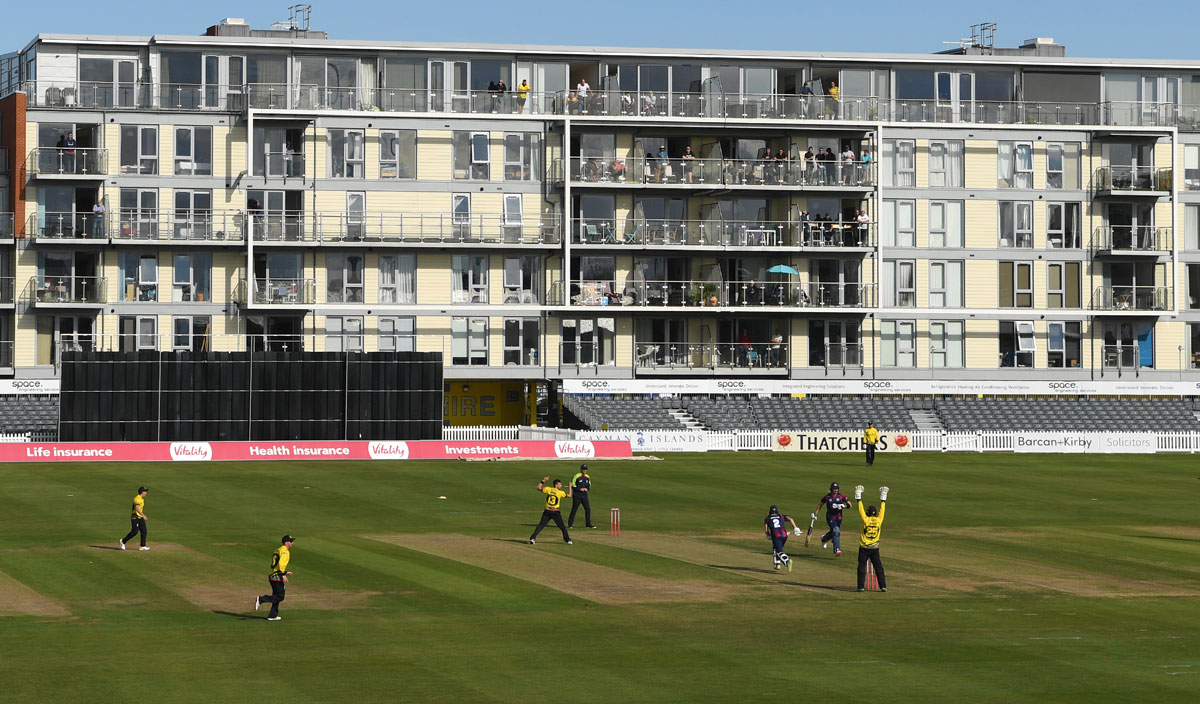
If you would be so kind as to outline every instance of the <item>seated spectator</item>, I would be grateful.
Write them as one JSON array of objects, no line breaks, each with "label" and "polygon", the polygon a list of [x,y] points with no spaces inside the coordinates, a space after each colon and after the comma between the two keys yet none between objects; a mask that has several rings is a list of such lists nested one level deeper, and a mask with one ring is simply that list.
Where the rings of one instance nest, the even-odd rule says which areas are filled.
[{"label": "seated spectator", "polygon": [[750,280],[744,290],[744,303],[757,303],[761,304],[763,301],[763,293],[754,280]]},{"label": "seated spectator", "polygon": [[594,182],[600,180],[601,172],[600,164],[594,156],[585,162],[581,176],[581,180]]},{"label": "seated spectator", "polygon": [[581,109],[579,99],[575,92],[571,91],[568,96],[567,101],[567,110],[568,114],[579,114]]},{"label": "seated spectator", "polygon": [[626,178],[626,168],[622,159],[616,159],[610,168],[610,178],[614,181],[624,182]]},{"label": "seated spectator", "polygon": [[634,103],[632,95],[628,92],[624,92],[621,97],[621,109],[622,115],[630,115],[634,114]]}]

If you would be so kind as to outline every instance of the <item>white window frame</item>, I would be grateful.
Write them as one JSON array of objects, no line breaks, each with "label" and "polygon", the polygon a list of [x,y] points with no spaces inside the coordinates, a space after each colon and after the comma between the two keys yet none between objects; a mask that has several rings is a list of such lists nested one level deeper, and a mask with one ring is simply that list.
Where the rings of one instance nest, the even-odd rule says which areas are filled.
[{"label": "white window frame", "polygon": [[[928,172],[928,182],[930,188],[962,188],[964,177],[961,169],[951,169],[950,162],[951,142],[959,143],[959,152],[962,153],[965,147],[962,140],[930,140],[929,145]],[[939,146],[941,151],[940,157],[935,157],[935,151]],[[940,165],[935,169],[935,163],[940,159]]]},{"label": "white window frame", "polygon": [[[365,178],[365,131],[361,129],[339,128],[328,128],[326,134],[327,158],[329,165],[327,170],[329,178],[338,179],[360,179]],[[335,163],[334,152],[334,133],[341,133],[343,144],[343,155],[340,163],[341,173],[337,173],[339,164]],[[356,135],[357,141],[351,137]]]},{"label": "white window frame", "polygon": [[[930,201],[929,220],[929,248],[962,248],[964,244],[964,202],[957,200],[945,200],[943,201]],[[940,225],[935,225],[939,220],[934,214],[940,210]],[[951,228],[951,223],[956,223],[955,227]],[[950,241],[951,236],[956,239]]]},{"label": "white window frame", "polygon": [[411,352],[416,350],[415,340],[416,332],[415,316],[380,316],[378,320],[378,326],[377,349],[382,352]]},{"label": "white window frame", "polygon": [[900,260],[895,262],[896,266],[895,273],[895,299],[897,307],[916,307],[916,260]]},{"label": "white window frame", "polygon": [[158,350],[157,329],[157,316],[147,315],[136,316],[135,329],[136,350]]},{"label": "white window frame", "polygon": [[[171,321],[171,349],[179,351],[192,351],[196,336],[194,332],[197,320],[207,320],[211,331],[211,316],[205,315],[185,315],[183,316],[172,316]],[[186,332],[181,334],[177,329],[177,325],[181,322],[186,322]],[[178,343],[181,336],[186,338],[186,343],[182,344]]]},{"label": "white window frame", "polygon": [[[513,365],[520,366],[533,366],[539,364],[541,343],[541,320],[536,317],[523,317],[511,318],[505,317],[502,323],[502,359],[505,366]],[[528,354],[524,344],[526,337],[526,327],[530,325],[536,326],[534,339],[536,346],[530,350],[533,354]],[[514,347],[509,344],[508,335],[510,323],[517,323],[518,346]],[[515,353],[517,362],[509,361]]]},{"label": "white window frame", "polygon": [[[357,304],[365,303],[365,253],[361,250],[345,252],[327,253],[325,260],[326,282],[326,303]],[[340,292],[331,291],[329,287],[330,279],[329,272],[336,267],[331,266],[331,260],[335,263],[340,259],[341,265],[341,274],[342,286]],[[359,270],[361,281],[353,284],[349,282],[349,274],[351,270],[349,266],[351,257],[357,257],[360,263]],[[357,293],[357,298],[354,297],[353,293]]]},{"label": "white window frame", "polygon": [[[1012,287],[1013,297],[1011,303],[1000,301],[1000,308],[1034,308],[1033,290],[1035,282],[1034,277],[1033,262],[1027,261],[1016,261],[1004,260],[997,263],[999,267],[1006,264],[1012,264]],[[1026,288],[1020,287],[1019,283],[1021,276],[1020,272],[1022,267],[1028,267],[1030,287]],[[1027,295],[1029,299],[1029,305],[1020,305],[1021,295]]]},{"label": "white window frame", "polygon": [[884,174],[885,180],[884,187],[911,188],[916,187],[915,173],[916,169],[916,145],[915,140],[909,139],[883,139],[882,159],[885,163]]},{"label": "white window frame", "polygon": [[[1071,292],[1069,270],[1072,265],[1078,268],[1078,272],[1076,276],[1076,285],[1081,287],[1082,277],[1082,264],[1078,262],[1053,261],[1047,263],[1047,296],[1046,307],[1055,309],[1078,308],[1068,306],[1069,297],[1067,293]],[[1058,268],[1059,287],[1054,289],[1054,274],[1052,273],[1055,268]],[[1074,291],[1078,300],[1082,305],[1082,297],[1078,289]],[[1055,305],[1055,297],[1059,298],[1059,304]]]},{"label": "white window frame", "polygon": [[884,320],[880,322],[881,338],[881,366],[901,368],[916,368],[916,320]]},{"label": "white window frame", "polygon": [[[1077,249],[1081,247],[1082,204],[1078,202],[1064,201],[1046,202],[1046,247],[1052,249]],[[1060,225],[1060,229],[1051,229],[1052,218],[1051,213],[1056,208],[1061,209]],[[1074,232],[1068,232],[1068,223],[1072,221],[1067,215],[1074,210]]]},{"label": "white window frame", "polygon": [[[999,247],[1004,248],[1017,248],[1024,249],[1033,247],[1033,232],[1032,201],[1000,201],[998,205],[998,215]],[[1007,206],[1011,211],[1012,233],[1006,233],[1004,229],[1004,211]],[[1021,216],[1022,212],[1026,213],[1023,220]],[[1006,243],[1006,234],[1010,239]],[[1024,226],[1021,224],[1024,219]]]},{"label": "white window frame", "polygon": [[[882,246],[887,247],[916,247],[916,219],[915,215],[916,201],[911,199],[885,199],[883,203],[883,239]],[[902,226],[903,219],[901,214],[906,212],[910,215],[908,224]]]},{"label": "white window frame", "polygon": [[[488,303],[489,294],[490,262],[488,255],[452,255],[451,267],[452,283],[452,303],[461,304],[484,304]],[[475,266],[478,262],[482,262],[482,267]]]},{"label": "white window frame", "polygon": [[[175,150],[174,167],[174,175],[211,175],[213,167],[213,130],[211,126],[195,125],[175,126],[173,145]],[[209,148],[206,161],[200,159],[197,153],[197,146],[196,137],[197,131],[207,131],[209,136],[208,143]],[[182,132],[188,133],[188,145],[189,153],[185,155],[179,153],[179,140]],[[191,164],[190,169],[181,168],[183,164]],[[197,168],[201,165],[207,165],[207,169]]]},{"label": "white window frame", "polygon": [[[1033,189],[1033,142],[1025,141],[1000,141],[998,145],[997,159],[998,183],[998,188],[1019,189]],[[1002,155],[1007,150],[1011,166],[1008,173],[1004,173],[1004,160]],[[1027,157],[1027,164],[1022,166],[1020,156],[1023,149]]]},{"label": "white window frame", "polygon": [[1037,351],[1035,330],[1033,321],[1016,321],[1014,327],[1017,338],[1017,353],[1034,353]]},{"label": "white window frame", "polygon": [[[119,156],[120,170],[122,174],[156,175],[160,173],[159,158],[158,125],[121,125],[118,135],[119,143]],[[123,132],[127,129],[134,129],[136,134],[135,163],[127,163],[124,145]],[[142,135],[147,131],[153,131],[153,138],[147,142]],[[148,144],[153,145],[153,152],[143,151],[143,146]]]},{"label": "white window frame", "polygon": [[[489,317],[470,317],[456,316],[451,318],[451,365],[462,366],[487,366],[489,353]],[[466,359],[465,364],[457,364],[454,360],[459,358]],[[456,350],[461,350],[462,354],[458,354]]]},{"label": "white window frame", "polygon": [[[417,130],[388,129],[379,131],[379,179],[415,180],[417,175],[415,159],[417,155]],[[406,136],[411,134],[413,162],[408,169],[402,169],[403,161],[400,148],[402,134]],[[389,137],[394,140],[393,154],[391,158],[385,158],[385,140]],[[408,175],[403,175],[406,170]]]},{"label": "white window frame", "polygon": [[[504,154],[504,180],[509,181],[524,181],[539,180],[540,159],[535,157],[540,156],[541,146],[541,134],[534,132],[508,132],[503,134]],[[517,161],[511,161],[509,157],[509,138],[514,138],[518,139],[517,154]]]},{"label": "white window frame", "polygon": [[326,351],[337,352],[364,352],[364,320],[362,316],[325,316],[325,343]]},{"label": "white window frame", "polygon": [[[935,260],[930,262],[928,307],[933,308],[959,308],[963,307],[964,294],[965,260]],[[957,270],[958,287],[953,287],[949,284],[953,279],[951,269]]]},{"label": "white window frame", "polygon": [[[1065,186],[1065,180],[1067,164],[1066,150],[1065,143],[1055,142],[1050,142],[1045,144],[1046,162],[1046,189],[1063,189]],[[1052,152],[1058,152],[1059,169],[1052,168],[1053,164]]]},{"label": "white window frame", "polygon": [[[416,280],[417,276],[416,261],[416,255],[412,254],[391,255],[380,255],[378,263],[379,271],[379,281],[378,300],[379,304],[393,304],[410,305],[416,303]],[[399,276],[403,262],[409,262],[408,268],[411,272],[411,287],[402,287]],[[388,266],[384,262],[391,261],[390,272]]]},{"label": "white window frame", "polygon": [[[1068,357],[1067,344],[1068,340],[1075,339],[1079,347],[1080,356],[1082,356],[1083,349],[1082,338],[1082,324],[1078,321],[1049,321],[1047,325],[1047,368],[1077,368],[1082,365],[1082,359],[1076,359],[1076,366],[1072,366]],[[1055,354],[1061,355],[1060,360],[1061,364],[1057,366],[1052,364]],[[1068,327],[1073,325],[1078,329],[1071,333],[1067,332]],[[1056,335],[1053,330],[1058,329],[1058,344],[1055,343]]]},{"label": "white window frame", "polygon": [[[965,320],[930,320],[929,325],[930,356],[929,363],[931,368],[963,368],[965,364]],[[951,364],[952,359],[957,360],[957,364]]]}]

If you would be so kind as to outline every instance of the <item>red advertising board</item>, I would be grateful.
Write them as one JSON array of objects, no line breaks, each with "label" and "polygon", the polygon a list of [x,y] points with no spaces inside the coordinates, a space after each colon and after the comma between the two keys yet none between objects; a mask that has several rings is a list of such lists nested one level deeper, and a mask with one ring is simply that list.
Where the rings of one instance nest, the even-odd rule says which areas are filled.
[{"label": "red advertising board", "polygon": [[498,440],[494,441],[315,441],[108,443],[0,443],[0,462],[122,461],[221,461],[343,459],[376,460],[529,458],[538,459],[578,459],[631,457],[630,445],[626,441],[520,440]]}]

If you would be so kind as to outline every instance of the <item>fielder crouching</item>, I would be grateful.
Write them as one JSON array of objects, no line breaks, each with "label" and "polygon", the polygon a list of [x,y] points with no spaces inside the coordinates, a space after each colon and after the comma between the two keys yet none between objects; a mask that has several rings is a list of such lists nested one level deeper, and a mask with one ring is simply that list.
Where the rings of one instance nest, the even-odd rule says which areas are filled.
[{"label": "fielder crouching", "polygon": [[885,574],[879,551],[881,532],[889,487],[880,487],[880,507],[869,506],[864,509],[861,499],[864,487],[860,485],[855,487],[855,498],[860,516],[864,524],[860,536],[857,573],[857,591],[864,592],[868,560],[873,565],[881,592],[887,592]]}]

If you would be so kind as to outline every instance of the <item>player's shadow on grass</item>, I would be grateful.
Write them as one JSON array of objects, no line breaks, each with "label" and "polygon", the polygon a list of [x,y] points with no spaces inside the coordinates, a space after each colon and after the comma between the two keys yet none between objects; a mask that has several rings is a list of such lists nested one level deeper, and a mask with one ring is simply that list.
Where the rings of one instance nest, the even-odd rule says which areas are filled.
[{"label": "player's shadow on grass", "polygon": [[785,581],[781,584],[792,586],[816,589],[847,592],[857,592],[856,588],[844,586],[821,585],[815,584],[809,584],[791,581]]},{"label": "player's shadow on grass", "polygon": [[265,620],[266,616],[252,615],[241,613],[231,612],[220,610],[213,610],[212,613],[237,618],[240,620]]},{"label": "player's shadow on grass", "polygon": [[119,551],[122,549],[121,548],[108,545],[90,545],[89,548],[96,549],[110,550]]},{"label": "player's shadow on grass", "polygon": [[739,571],[746,572],[752,572],[768,574],[774,574],[777,570],[769,570],[762,568],[758,568],[743,566],[737,566],[713,564],[709,564],[708,567],[718,569]]}]

